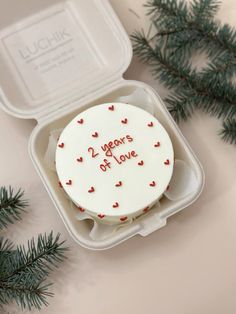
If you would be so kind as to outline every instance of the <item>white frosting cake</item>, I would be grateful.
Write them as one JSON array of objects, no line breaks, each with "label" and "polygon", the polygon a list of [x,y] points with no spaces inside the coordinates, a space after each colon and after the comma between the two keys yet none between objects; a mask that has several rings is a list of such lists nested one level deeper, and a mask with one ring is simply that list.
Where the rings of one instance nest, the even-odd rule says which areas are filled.
[{"label": "white frosting cake", "polygon": [[94,218],[103,223],[124,223],[146,212],[160,199],[167,187],[172,176],[174,159],[172,143],[166,131],[156,118],[147,112],[135,106],[121,103],[107,103],[95,106],[81,113],[68,124],[61,134],[56,152],[56,166],[60,184],[74,203],[78,206],[80,211],[84,211]]}]

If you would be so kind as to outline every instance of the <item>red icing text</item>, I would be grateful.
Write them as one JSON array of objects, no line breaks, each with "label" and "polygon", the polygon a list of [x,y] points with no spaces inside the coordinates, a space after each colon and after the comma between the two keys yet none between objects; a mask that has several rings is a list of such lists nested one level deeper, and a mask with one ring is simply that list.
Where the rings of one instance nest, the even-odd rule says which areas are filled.
[{"label": "red icing text", "polygon": [[88,149],[88,153],[89,152],[92,154],[92,158],[94,158],[99,155],[99,153],[95,153],[95,151],[93,147],[89,147]]},{"label": "red icing text", "polygon": [[121,164],[127,160],[131,159],[132,157],[136,157],[138,156],[136,152],[134,151],[130,151],[132,152],[129,152],[125,154],[123,154],[118,157],[117,157],[113,155],[113,157],[118,164]]},{"label": "red icing text", "polygon": [[101,147],[107,157],[112,157],[113,155],[113,154],[112,150],[119,146],[133,141],[133,138],[129,135],[124,136],[126,137],[121,137],[120,139],[116,139],[112,141],[110,141],[106,144],[102,145]]},{"label": "red icing text", "polygon": [[[104,172],[105,172],[112,168],[112,162],[116,164],[120,165],[126,162],[131,159],[138,157],[138,154],[133,150],[128,151],[122,154],[117,154],[115,155],[113,150],[117,147],[121,146],[122,145],[130,143],[134,141],[133,137],[129,135],[126,135],[126,136],[118,138],[108,142],[108,143],[101,145],[101,148],[107,158],[104,158],[102,163],[99,166],[100,170]],[[91,155],[92,158],[98,157],[99,153],[92,147],[88,147],[88,151]]]}]

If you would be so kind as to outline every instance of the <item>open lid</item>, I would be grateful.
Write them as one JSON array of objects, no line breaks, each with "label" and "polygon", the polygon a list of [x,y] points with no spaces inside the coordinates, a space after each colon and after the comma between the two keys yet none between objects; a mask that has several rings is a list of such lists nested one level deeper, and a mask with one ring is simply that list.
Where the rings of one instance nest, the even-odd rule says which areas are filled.
[{"label": "open lid", "polygon": [[[61,2],[55,5],[55,0],[48,0],[46,9],[30,16],[24,17],[20,16],[15,24],[4,28],[0,32],[0,102],[4,110],[13,115],[23,118],[38,118],[51,112],[64,105],[104,86],[120,78],[129,65],[132,55],[132,48],[128,37],[107,0],[73,0]],[[27,5],[25,0],[25,10],[27,15]]]}]

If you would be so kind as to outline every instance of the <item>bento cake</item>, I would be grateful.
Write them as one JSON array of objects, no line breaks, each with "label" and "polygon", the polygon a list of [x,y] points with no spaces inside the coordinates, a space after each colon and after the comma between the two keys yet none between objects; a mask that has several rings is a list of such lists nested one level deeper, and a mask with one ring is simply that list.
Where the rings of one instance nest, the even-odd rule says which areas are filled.
[{"label": "bento cake", "polygon": [[102,223],[114,224],[128,222],[143,213],[148,212],[153,205],[161,198],[168,185],[172,175],[174,158],[173,147],[169,135],[157,119],[149,113],[135,106],[121,103],[106,103],[92,107],[76,116],[64,129],[59,139],[56,154],[56,167],[60,184],[73,202],[77,205],[79,210],[85,212]]}]

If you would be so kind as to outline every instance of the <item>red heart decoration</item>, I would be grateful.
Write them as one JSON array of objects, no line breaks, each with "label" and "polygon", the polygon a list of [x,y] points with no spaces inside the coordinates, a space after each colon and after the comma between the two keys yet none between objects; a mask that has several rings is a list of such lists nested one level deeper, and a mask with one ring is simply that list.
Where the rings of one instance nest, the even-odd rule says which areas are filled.
[{"label": "red heart decoration", "polygon": [[83,160],[83,158],[81,157],[77,159],[78,162],[82,162]]},{"label": "red heart decoration", "polygon": [[120,220],[121,221],[123,222],[127,220],[128,218],[126,215],[125,217],[121,217]]},{"label": "red heart decoration", "polygon": [[81,207],[78,207],[78,209],[82,212],[83,212],[85,211],[86,210]]},{"label": "red heart decoration", "polygon": [[151,122],[149,123],[148,124],[149,127],[153,127],[153,122]]},{"label": "red heart decoration", "polygon": [[119,207],[119,205],[117,201],[114,205],[113,203],[113,208],[115,208]]},{"label": "red heart decoration", "polygon": [[62,143],[58,145],[58,147],[63,148],[64,148],[65,144],[64,146],[64,143]]},{"label": "red heart decoration", "polygon": [[103,214],[98,214],[98,217],[102,219],[103,218],[106,216]]},{"label": "red heart decoration", "polygon": [[68,180],[66,183],[66,185],[72,185],[72,180]]},{"label": "red heart decoration", "polygon": [[83,124],[84,120],[82,119],[81,119],[77,121],[77,123],[82,124]]},{"label": "red heart decoration", "polygon": [[169,165],[170,163],[169,159],[165,159],[167,160],[163,163],[166,165]]},{"label": "red heart decoration", "polygon": [[143,160],[138,163],[139,166],[143,166],[144,164]]},{"label": "red heart decoration", "polygon": [[122,186],[122,182],[120,181],[114,186],[118,187]]},{"label": "red heart decoration", "polygon": [[58,183],[60,188],[63,188],[62,183],[59,181]]},{"label": "red heart decoration", "polygon": [[123,124],[127,124],[128,120],[126,117],[123,121],[122,119],[121,121]]},{"label": "red heart decoration", "polygon": [[160,142],[158,142],[153,146],[156,147],[160,147]]},{"label": "red heart decoration", "polygon": [[114,111],[114,105],[112,105],[107,108],[111,111]]},{"label": "red heart decoration", "polygon": [[143,209],[143,212],[147,212],[149,209],[149,207],[147,207]]},{"label": "red heart decoration", "polygon": [[95,191],[94,187],[91,187],[88,191],[89,193],[93,193]]},{"label": "red heart decoration", "polygon": [[94,132],[96,133],[92,134],[92,137],[96,138],[97,136],[98,138],[98,132]]},{"label": "red heart decoration", "polygon": [[155,181],[152,181],[149,185],[152,187],[156,186],[156,185]]}]

